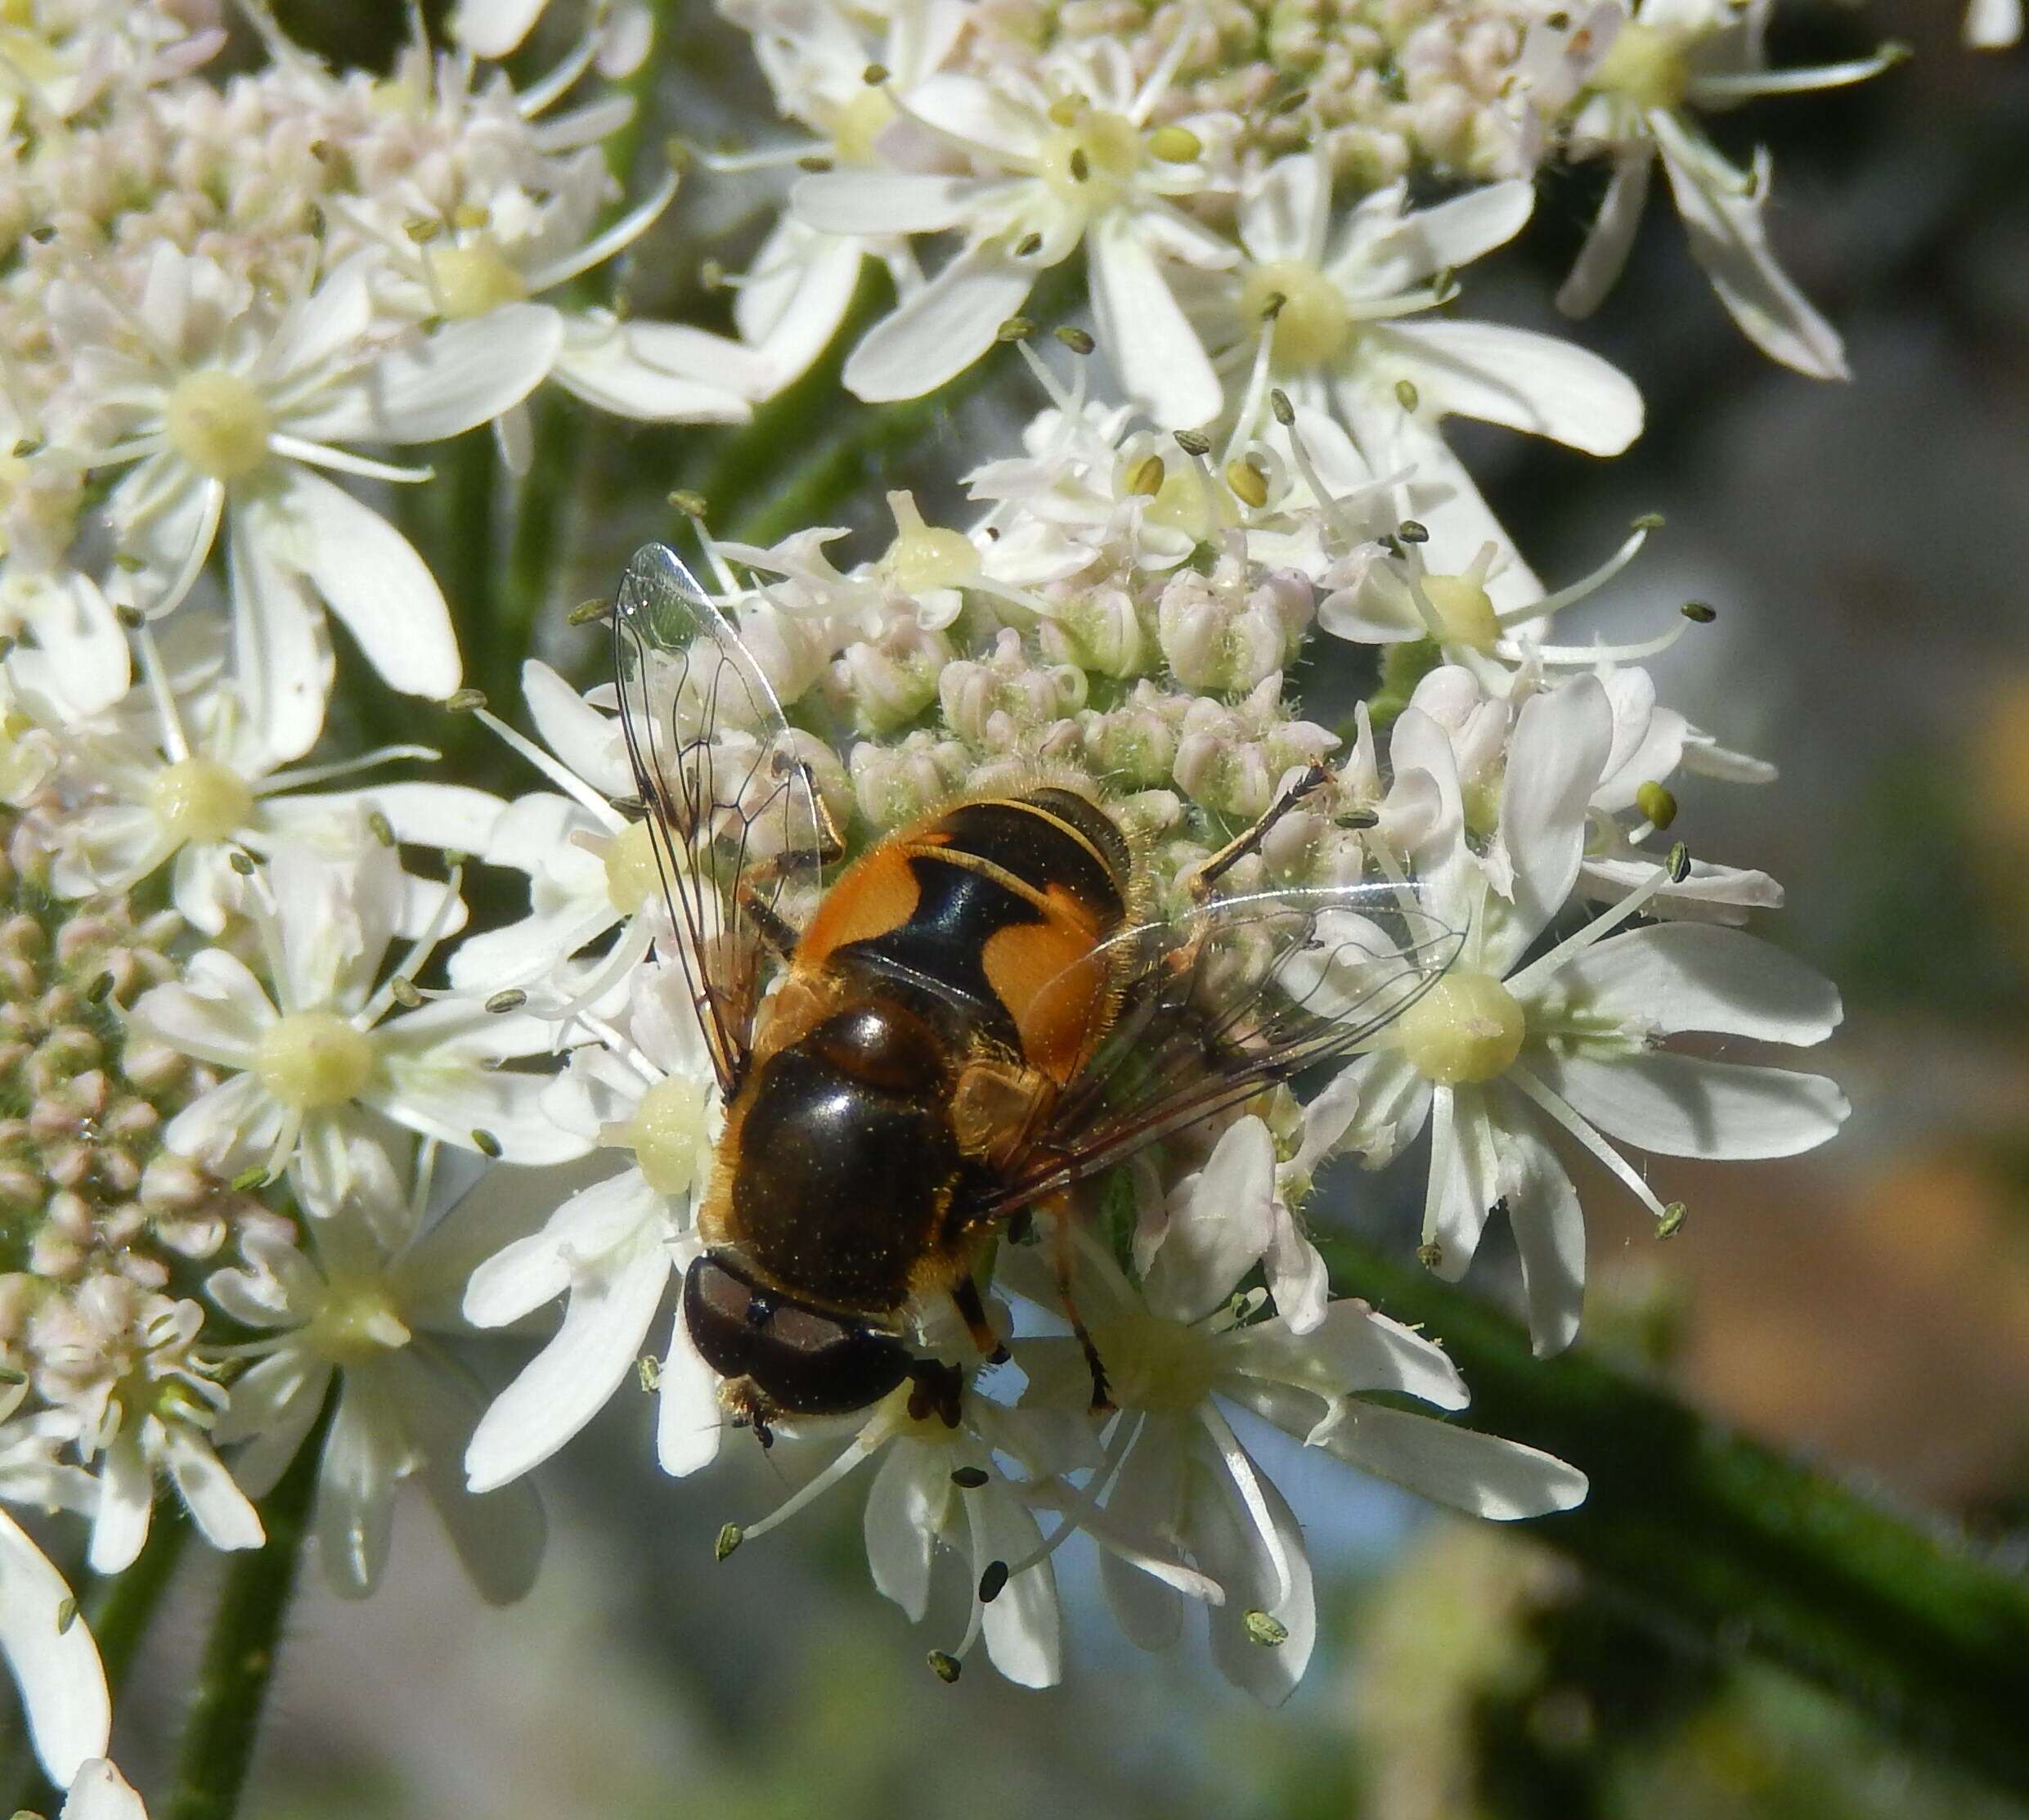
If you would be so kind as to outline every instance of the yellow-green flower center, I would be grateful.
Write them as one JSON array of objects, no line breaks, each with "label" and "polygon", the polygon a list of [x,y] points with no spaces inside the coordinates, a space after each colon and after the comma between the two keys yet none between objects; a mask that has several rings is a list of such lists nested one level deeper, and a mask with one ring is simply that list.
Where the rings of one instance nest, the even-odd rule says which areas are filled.
[{"label": "yellow-green flower center", "polygon": [[1686,41],[1681,34],[1660,27],[1631,23],[1623,26],[1593,75],[1591,86],[1600,92],[1621,96],[1643,110],[1674,109],[1681,105],[1687,82]]},{"label": "yellow-green flower center", "polygon": [[523,276],[509,263],[490,238],[478,237],[463,245],[434,249],[429,255],[430,267],[442,313],[451,320],[468,319],[483,316],[501,306],[525,299],[528,290]]},{"label": "yellow-green flower center", "polygon": [[1065,204],[1093,211],[1114,207],[1125,197],[1129,181],[1142,164],[1144,147],[1139,131],[1126,116],[1102,110],[1066,109],[1066,119],[1044,137],[1038,155],[1038,174],[1055,197]]},{"label": "yellow-green flower center", "polygon": [[1417,999],[1396,1024],[1396,1042],[1408,1061],[1425,1077],[1443,1085],[1483,1082],[1498,1077],[1518,1058],[1526,1032],[1526,1018],[1520,1003],[1499,980],[1483,973],[1455,972],[1444,976]]},{"label": "yellow-green flower center", "polygon": [[626,827],[608,842],[604,856],[605,879],[609,900],[615,910],[625,917],[638,913],[651,895],[661,888],[661,873],[649,823],[644,818]]},{"label": "yellow-green flower center", "polygon": [[1497,613],[1487,588],[1471,575],[1430,574],[1422,578],[1421,586],[1439,620],[1443,642],[1463,645],[1483,652],[1491,649],[1501,634]]},{"label": "yellow-green flower center", "polygon": [[1275,365],[1284,371],[1309,370],[1329,363],[1342,352],[1352,332],[1352,315],[1344,294],[1318,267],[1304,261],[1278,261],[1253,267],[1242,282],[1241,308],[1246,318],[1260,322],[1273,315]]},{"label": "yellow-green flower center", "polygon": [[648,1186],[658,1195],[680,1196],[689,1193],[695,1186],[709,1151],[708,1091],[703,1084],[678,1076],[658,1081],[644,1093],[633,1117],[622,1130],[622,1138],[635,1152],[637,1164]]},{"label": "yellow-green flower center", "polygon": [[253,810],[253,793],[237,774],[217,760],[193,757],[172,764],[158,774],[150,786],[149,805],[166,834],[179,846],[188,842],[210,843],[225,839],[245,824]]},{"label": "yellow-green flower center", "polygon": [[256,386],[240,375],[220,370],[204,370],[187,374],[171,389],[164,409],[164,432],[170,447],[197,470],[217,480],[232,480],[251,472],[266,461],[274,420]]},{"label": "yellow-green flower center", "polygon": [[256,1068],[263,1085],[275,1099],[299,1112],[339,1105],[354,1098],[367,1085],[375,1071],[376,1057],[372,1039],[334,1012],[316,1010],[289,1014],[280,1018],[262,1038]]},{"label": "yellow-green flower center", "polygon": [[935,589],[962,586],[976,578],[981,568],[980,555],[970,539],[958,531],[917,523],[901,530],[880,561],[882,573],[892,586],[913,596]]},{"label": "yellow-green flower center", "polygon": [[836,112],[833,120],[832,134],[835,155],[839,164],[864,165],[873,164],[873,141],[896,116],[896,107],[884,88],[869,85],[862,88]]},{"label": "yellow-green flower center", "polygon": [[402,1348],[409,1343],[412,1335],[385,1292],[377,1284],[361,1284],[335,1291],[307,1328],[307,1343],[320,1355],[340,1364],[356,1364],[371,1358],[376,1352]]},{"label": "yellow-green flower center", "polygon": [[1096,1327],[1093,1337],[1117,1402],[1122,1408],[1179,1411],[1191,1409],[1206,1399],[1217,1373],[1217,1356],[1210,1337],[1194,1328],[1142,1310],[1124,1310]]}]

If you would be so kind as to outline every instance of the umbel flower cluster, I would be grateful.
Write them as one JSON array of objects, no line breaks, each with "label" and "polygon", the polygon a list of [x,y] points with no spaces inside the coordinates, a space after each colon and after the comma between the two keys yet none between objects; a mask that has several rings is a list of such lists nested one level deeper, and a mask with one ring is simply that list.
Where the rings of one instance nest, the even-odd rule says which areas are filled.
[{"label": "umbel flower cluster", "polygon": [[[1346,0],[1335,6],[736,0],[781,110],[817,137],[716,162],[803,166],[734,298],[733,334],[637,317],[610,276],[676,188],[624,189],[644,23],[602,6],[555,65],[516,87],[535,0],[466,0],[450,47],[413,44],[388,75],[329,70],[256,17],[267,60],[222,79],[205,72],[223,34],[202,0],[52,2],[7,27],[0,477],[0,1636],[38,1758],[80,1817],[140,1812],[110,1764],[105,1677],[36,1512],[81,1521],[95,1575],[132,1565],[165,1489],[218,1549],[265,1546],[260,1499],[311,1463],[318,1566],[343,1593],[375,1588],[404,1481],[428,1496],[484,1597],[513,1598],[535,1573],[544,1532],[527,1475],[637,1381],[656,1395],[660,1466],[694,1473],[729,1445],[725,1401],[675,1307],[724,1114],[609,676],[585,690],[532,658],[516,703],[466,692],[453,608],[393,500],[432,484],[417,446],[490,436],[509,479],[527,469],[538,389],[633,420],[739,425],[837,336],[871,255],[900,299],[851,348],[845,381],[863,401],[928,393],[999,348],[1035,412],[1017,436],[959,461],[941,511],[893,491],[880,554],[849,564],[822,524],[760,546],[698,530],[707,587],[787,712],[806,773],[854,852],[954,798],[1053,778],[1091,797],[1133,841],[1160,904],[1319,766],[1327,775],[1226,880],[1232,890],[1392,889],[1456,937],[1395,958],[1416,990],[1320,1090],[1270,1090],[1093,1184],[1072,1278],[1111,1391],[1104,1409],[1035,1252],[999,1247],[985,1310],[1008,1356],[989,1364],[932,1308],[912,1340],[963,1368],[955,1404],[925,1412],[905,1388],[855,1418],[783,1429],[803,1488],[719,1537],[723,1559],[861,1467],[873,1582],[921,1620],[949,1553],[972,1590],[931,1665],[949,1678],[975,1647],[1024,1685],[1060,1674],[1059,1547],[1095,1547],[1113,1616],[1137,1645],[1164,1647],[1201,1610],[1221,1673],[1273,1701],[1303,1674],[1316,1625],[1304,1535],[1271,1473],[1299,1445],[1489,1518],[1537,1516],[1584,1496],[1578,1467],[1453,1421],[1469,1394],[1440,1343],[1335,1289],[1316,1241],[1314,1180],[1339,1157],[1414,1183],[1427,1266],[1461,1276],[1490,1219],[1511,1227],[1537,1350],[1568,1346],[1581,1319],[1587,1234],[1568,1161],[1591,1157],[1659,1233],[1677,1226],[1641,1157],[1770,1158],[1825,1142],[1847,1111],[1831,1082],[1781,1063],[1838,1022],[1832,987],[1739,925],[1780,901],[1775,880],[1673,843],[1676,780],[1773,776],[1663,702],[1645,664],[1713,614],[1645,598],[1632,569],[1652,522],[1566,586],[1540,581],[1443,438],[1459,414],[1611,456],[1642,426],[1632,384],[1569,343],[1448,313],[1462,271],[1527,224],[1534,173],[1555,160],[1609,160],[1607,201],[1564,301],[1587,308],[1609,283],[1658,164],[1721,300],[1775,357],[1821,377],[1843,372],[1837,336],[1780,272],[1760,229],[1768,173],[1726,164],[1700,133],[1703,111],[1879,68],[1766,71],[1759,2]],[[483,719],[508,795],[443,780],[423,744],[361,748],[330,620],[384,685]],[[1053,268],[1086,275],[1093,328],[1044,336],[1021,312]],[[490,1394],[476,1335],[550,1321],[514,1381]],[[472,867],[526,880],[526,914],[468,919]],[[1342,719],[1308,719],[1293,678],[1374,678]],[[1592,596],[1623,614],[1616,643],[1560,632],[1565,610]],[[507,1210],[563,1163],[579,1173],[519,1227]]]}]

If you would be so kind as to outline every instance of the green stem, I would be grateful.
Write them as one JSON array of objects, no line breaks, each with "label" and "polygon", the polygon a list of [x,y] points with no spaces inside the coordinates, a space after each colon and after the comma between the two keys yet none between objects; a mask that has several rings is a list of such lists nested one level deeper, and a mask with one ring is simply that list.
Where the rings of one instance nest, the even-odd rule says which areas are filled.
[{"label": "green stem", "polygon": [[1937,1524],[1912,1518],[1717,1423],[1584,1350],[1537,1359],[1521,1328],[1472,1296],[1368,1247],[1334,1240],[1324,1245],[1335,1287],[1440,1338],[1474,1390],[1473,1425],[1546,1449],[1577,1464],[1591,1477],[1591,1493],[1582,1508],[1530,1525],[1533,1535],[1571,1555],[1674,1634],[1693,1636],[1720,1654],[1748,1650],[1831,1688],[1920,1747],[1948,1753],[2012,1791],[2029,1791],[2029,1585]]},{"label": "green stem", "polygon": [[267,1538],[264,1547],[233,1557],[179,1745],[174,1791],[167,1809],[168,1820],[232,1820],[245,1783],[275,1664],[281,1629],[296,1582],[323,1453],[324,1424],[321,1422],[260,1509]]},{"label": "green stem", "polygon": [[98,1647],[110,1689],[116,1695],[188,1543],[193,1527],[182,1505],[172,1503],[156,1510],[147,1542],[137,1559],[121,1574],[96,1578],[82,1601],[84,1619]]}]

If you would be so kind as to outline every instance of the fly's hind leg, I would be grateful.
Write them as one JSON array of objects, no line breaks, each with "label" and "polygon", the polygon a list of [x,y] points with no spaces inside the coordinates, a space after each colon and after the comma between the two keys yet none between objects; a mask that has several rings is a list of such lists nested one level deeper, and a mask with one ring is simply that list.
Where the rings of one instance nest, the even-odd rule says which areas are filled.
[{"label": "fly's hind leg", "polygon": [[1321,763],[1313,763],[1283,792],[1257,820],[1208,858],[1189,876],[1186,885],[1196,903],[1205,903],[1219,879],[1245,856],[1259,850],[1269,832],[1291,811],[1332,780],[1333,773]]},{"label": "fly's hind leg", "polygon": [[1107,1372],[1095,1343],[1077,1308],[1071,1287],[1075,1251],[1075,1211],[1068,1193],[1060,1190],[1036,1203],[1038,1211],[1052,1217],[1053,1230],[1050,1253],[1053,1274],[1064,1312],[1071,1323],[1090,1373],[1092,1389],[1090,1409],[1097,1414],[1113,1409]]}]

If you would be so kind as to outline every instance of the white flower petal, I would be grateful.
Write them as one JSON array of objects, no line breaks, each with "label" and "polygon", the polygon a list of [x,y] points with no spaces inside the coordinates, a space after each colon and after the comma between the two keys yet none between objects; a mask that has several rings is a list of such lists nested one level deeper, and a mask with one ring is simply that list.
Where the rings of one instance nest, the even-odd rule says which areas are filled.
[{"label": "white flower petal", "polygon": [[554,669],[537,659],[525,662],[521,678],[524,701],[537,735],[567,768],[606,797],[620,796],[633,789],[632,775],[622,732],[616,718],[592,707]]},{"label": "white flower petal", "polygon": [[1443,271],[1466,265],[1512,239],[1528,222],[1534,203],[1533,185],[1524,179],[1479,185],[1445,202],[1409,213],[1363,242],[1358,267],[1359,288],[1366,295],[1385,295],[1405,291]]},{"label": "white flower petal", "polygon": [[945,231],[963,226],[976,209],[981,195],[998,186],[990,181],[962,176],[877,171],[839,170],[802,177],[792,188],[789,206],[797,218],[809,228],[831,235],[883,236]]},{"label": "white flower petal", "polygon": [[1093,303],[1101,347],[1128,398],[1165,428],[1187,429],[1210,422],[1219,411],[1223,392],[1209,357],[1171,290],[1133,216],[1125,209],[1116,209],[1098,218],[1086,235]]},{"label": "white flower petal", "polygon": [[1772,945],[1737,930],[1696,923],[1672,923],[1640,928],[1609,937],[1574,955],[1554,975],[1557,988],[1586,1006],[1627,1018],[1659,1033],[1694,1031],[1721,1032],[1771,1042],[1811,1046],[1827,1038],[1843,1014],[1839,994],[1829,981]]},{"label": "white flower petal", "polygon": [[97,1472],[98,1495],[88,1550],[88,1562],[94,1574],[117,1574],[132,1564],[145,1544],[150,1523],[155,1489],[153,1471],[135,1434],[123,1431],[102,1454]]},{"label": "white flower petal", "polygon": [[301,577],[278,562],[272,540],[257,533],[268,515],[253,508],[232,513],[227,541],[228,588],[231,601],[235,681],[240,697],[268,752],[279,762],[299,756],[314,744],[322,725],[325,701],[334,672],[334,660],[319,613]]},{"label": "white flower petal", "polygon": [[573,1283],[564,1318],[556,1333],[481,1418],[465,1455],[469,1489],[481,1493],[505,1484],[550,1457],[586,1424],[633,1370],[671,1272],[668,1252],[658,1240],[608,1259],[596,1273],[581,1273]]},{"label": "white flower petal", "polygon": [[335,1414],[324,1443],[313,1526],[321,1565],[332,1589],[347,1598],[364,1598],[378,1584],[385,1564],[391,1535],[393,1500],[397,1484],[414,1464],[410,1449],[371,1373],[348,1374]]},{"label": "white flower petal", "polygon": [[765,361],[778,385],[786,385],[803,374],[833,339],[851,308],[865,255],[861,242],[853,236],[822,235],[786,214],[770,234],[734,297],[734,321],[743,336]]},{"label": "white flower petal", "polygon": [[167,1428],[164,1452],[168,1473],[202,1535],[216,1549],[231,1550],[260,1548],[265,1542],[265,1531],[254,1505],[219,1459],[208,1440],[176,1423]]},{"label": "white flower petal", "polygon": [[323,1406],[332,1374],[330,1364],[313,1359],[303,1349],[290,1347],[259,1360],[232,1382],[229,1406],[213,1429],[213,1440],[222,1447],[246,1442],[233,1459],[233,1477],[250,1497],[264,1497],[274,1486],[302,1446]]},{"label": "white flower petal", "polygon": [[1446,1409],[1463,1409],[1469,1400],[1463,1379],[1443,1349],[1421,1334],[1352,1299],[1331,1302],[1322,1325],[1309,1334],[1298,1335],[1278,1318],[1237,1330],[1224,1338],[1222,1347],[1227,1368],[1307,1389],[1328,1402],[1356,1391],[1381,1390],[1411,1395]]},{"label": "white flower petal", "polygon": [[1532,696],[1520,711],[1511,739],[1500,811],[1500,841],[1513,870],[1514,917],[1502,924],[1497,953],[1499,965],[1511,964],[1566,903],[1576,879],[1583,852],[1587,809],[1610,750],[1614,720],[1606,694],[1596,677],[1579,676],[1554,690]]},{"label": "white flower petal", "polygon": [[[1003,1678],[1020,1686],[1037,1688],[1054,1686],[1061,1676],[1061,1625],[1053,1561],[1048,1557],[1008,1579],[999,1596],[985,1607],[981,1629],[990,1658]],[[1042,1540],[1036,1517],[1012,1496],[991,1486],[974,1495],[977,1526],[972,1565],[981,1573],[991,1562],[1013,1563],[1035,1553]]]},{"label": "white flower petal", "polygon": [[1457,1281],[1469,1267],[1500,1191],[1498,1165],[1485,1089],[1475,1084],[1436,1088],[1433,1101],[1430,1173],[1425,1223],[1426,1233],[1439,1249],[1433,1271],[1446,1280]]},{"label": "white flower petal", "polygon": [[202,950],[186,964],[184,981],[152,987],[134,1004],[129,1023],[172,1047],[219,1066],[243,1068],[253,1065],[263,1036],[278,1016],[261,983],[240,959],[222,950]]},{"label": "white flower petal", "polygon": [[1292,260],[1316,264],[1324,252],[1322,229],[1329,216],[1331,182],[1327,162],[1313,153],[1302,152],[1275,160],[1250,190],[1240,215],[1239,238],[1249,257],[1261,265]]},{"label": "white flower petal", "polygon": [[[1228,1680],[1270,1706],[1280,1705],[1294,1690],[1308,1665],[1316,1640],[1316,1616],[1311,1573],[1300,1527],[1277,1487],[1257,1470],[1255,1475],[1290,1580],[1285,1592],[1275,1554],[1245,1511],[1224,1472],[1205,1472],[1193,1491],[1189,1517],[1191,1550],[1201,1567],[1225,1589],[1226,1602],[1210,1612],[1211,1651],[1214,1663]],[[1279,1622],[1287,1634],[1277,1645],[1263,1645],[1249,1634],[1246,1620],[1257,1611]]]},{"label": "white flower petal", "polygon": [[460,0],[452,15],[451,30],[455,38],[476,57],[494,61],[508,56],[522,43],[547,0]]},{"label": "white flower petal", "polygon": [[725,1411],[718,1399],[719,1378],[692,1343],[680,1308],[673,1320],[671,1343],[661,1364],[656,1436],[658,1463],[671,1476],[685,1476],[712,1463],[719,1454],[724,1437]]},{"label": "white flower petal", "polygon": [[1529,1067],[1607,1135],[1658,1153],[1713,1159],[1755,1160],[1793,1155],[1816,1147],[1834,1137],[1851,1108],[1835,1083],[1822,1076],[1659,1052],[1601,1060],[1531,1051]]},{"label": "white flower petal", "polygon": [[1580,318],[1592,313],[1620,276],[1630,252],[1648,195],[1654,164],[1652,151],[1645,143],[1636,151],[1616,159],[1605,195],[1573,266],[1556,294],[1556,307],[1568,316]]},{"label": "white flower petal", "polygon": [[660,1205],[636,1170],[629,1169],[589,1184],[559,1205],[540,1231],[511,1243],[475,1269],[465,1293],[463,1316],[477,1328],[506,1326],[569,1289],[577,1265],[594,1264],[608,1252],[644,1243],[660,1220]]},{"label": "white flower petal", "polygon": [[2022,0],[1969,0],[1964,23],[1962,42],[1970,49],[2000,49],[2016,44],[2022,36],[2024,25]]},{"label": "white flower petal", "polygon": [[554,371],[556,381],[579,398],[608,412],[646,422],[740,423],[752,415],[748,397],[734,387],[738,370],[752,360],[749,351],[734,344],[694,330],[703,339],[716,341],[729,352],[717,384],[678,371],[649,357],[658,340],[653,331],[678,329],[674,324],[629,323],[596,336],[572,336],[558,357]]},{"label": "white flower petal", "polygon": [[465,1058],[441,1054],[400,1054],[384,1045],[379,1083],[361,1099],[411,1130],[464,1148],[481,1148],[476,1133],[485,1132],[498,1143],[500,1155],[512,1164],[543,1164],[564,1162],[587,1153],[589,1140],[560,1128],[541,1108],[541,1094],[549,1082],[548,1076],[490,1069]]},{"label": "white flower petal", "polygon": [[1238,1120],[1223,1133],[1204,1170],[1186,1179],[1170,1198],[1166,1229],[1145,1274],[1144,1288],[1151,1309],[1168,1319],[1188,1323],[1202,1318],[1223,1301],[1261,1256],[1274,1236],[1275,1153],[1273,1137],[1262,1120],[1250,1117]]},{"label": "white flower petal", "polygon": [[281,506],[297,535],[296,558],[315,587],[357,639],[367,658],[390,687],[439,700],[457,688],[462,671],[447,604],[422,557],[390,524],[329,481],[299,466],[289,472]]},{"label": "white flower petal", "polygon": [[1374,342],[1391,350],[1412,372],[1424,407],[1438,414],[1457,413],[1546,437],[1598,456],[1619,454],[1640,434],[1645,417],[1641,394],[1627,376],[1595,354],[1553,337],[1499,325],[1466,321],[1390,323],[1368,331]]},{"label": "white flower petal", "polygon": [[1508,1215],[1520,1256],[1533,1348],[1537,1356],[1545,1358],[1565,1349],[1577,1336],[1582,1311],[1586,1265],[1586,1234],[1578,1198],[1560,1161],[1541,1136],[1510,1116],[1496,1136],[1514,1180],[1507,1193]]},{"label": "white flower petal", "polygon": [[1670,187],[1690,241],[1691,253],[1742,331],[1770,357],[1811,377],[1837,380],[1850,377],[1841,337],[1780,268],[1767,241],[1762,218],[1771,173],[1766,151],[1757,152],[1751,181],[1742,189],[1735,181],[1720,181],[1715,155],[1695,144],[1672,115],[1652,116]]},{"label": "white flower petal", "polygon": [[1578,1470],[1537,1449],[1430,1418],[1356,1401],[1341,1406],[1313,1437],[1312,1442],[1356,1467],[1473,1515],[1497,1521],[1512,1521],[1573,1508],[1585,1497],[1588,1481]]},{"label": "white flower petal", "polygon": [[556,310],[538,303],[510,303],[469,320],[452,322],[428,335],[413,348],[399,348],[381,357],[366,380],[314,416],[288,425],[293,434],[315,441],[352,440],[403,443],[432,442],[452,437],[492,420],[524,398],[550,373],[563,342],[563,320]]},{"label": "white flower petal", "polygon": [[66,1797],[56,1820],[147,1820],[145,1806],[137,1794],[110,1760],[96,1757],[82,1764],[70,1782]]},{"label": "white flower petal", "polygon": [[878,1591],[900,1606],[912,1622],[921,1622],[927,1611],[936,1536],[949,1499],[957,1495],[950,1483],[943,1452],[903,1440],[890,1446],[876,1473],[863,1514],[863,1536],[872,1577]]},{"label": "white flower petal", "polygon": [[866,402],[884,402],[919,396],[936,389],[968,367],[993,345],[1000,326],[1017,310],[1032,286],[1034,271],[1011,259],[1004,249],[990,241],[963,253],[949,261],[935,278],[867,332],[846,362],[842,377],[847,389]]},{"label": "white flower petal", "polygon": [[[1183,1514],[1184,1476],[1187,1463],[1183,1417],[1151,1413],[1107,1503],[1107,1516],[1147,1553],[1172,1558],[1178,1551]],[[1173,1647],[1181,1634],[1185,1596],[1110,1550],[1102,1549],[1098,1559],[1107,1600],[1124,1635],[1137,1647],[1154,1652]]]},{"label": "white flower petal", "polygon": [[69,1785],[84,1762],[104,1755],[110,1735],[110,1704],[101,1659],[88,1627],[81,1621],[61,1622],[66,1608],[75,1611],[70,1589],[38,1548],[4,1512],[0,1512],[0,1650],[17,1685],[35,1754],[52,1782]]},{"label": "white flower petal", "polygon": [[388,1395],[420,1459],[419,1479],[469,1578],[487,1602],[502,1606],[523,1598],[534,1581],[546,1537],[546,1521],[532,1483],[521,1481],[478,1497],[466,1488],[462,1454],[480,1413],[482,1400],[478,1386],[449,1359],[420,1346],[408,1349],[383,1367]]}]

